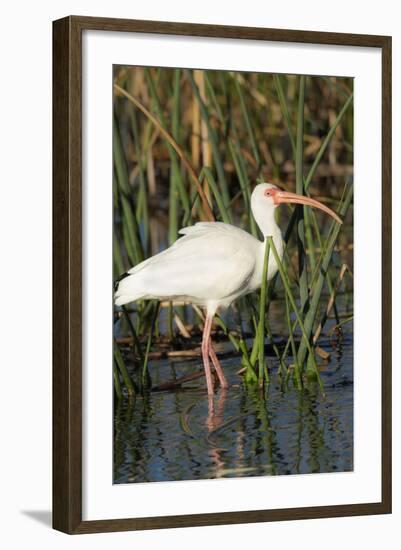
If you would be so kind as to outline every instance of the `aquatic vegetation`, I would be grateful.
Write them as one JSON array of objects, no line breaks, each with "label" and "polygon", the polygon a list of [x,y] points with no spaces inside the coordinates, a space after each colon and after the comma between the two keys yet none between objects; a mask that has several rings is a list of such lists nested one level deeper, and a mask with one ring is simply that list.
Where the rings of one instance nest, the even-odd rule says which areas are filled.
[{"label": "aquatic vegetation", "polygon": [[[283,262],[279,259],[272,239],[267,239],[265,256],[274,255],[280,271],[267,285],[265,276],[260,293],[241,298],[229,314],[214,319],[218,337],[229,342],[240,363],[239,374],[246,385],[262,386],[270,382],[269,353],[277,360],[283,388],[292,383],[298,390],[316,382],[324,393],[318,361],[325,353],[319,347],[319,339],[328,316],[334,314],[338,335],[347,326],[337,311],[336,301],[341,285],[352,285],[344,266],[352,263],[352,230],[353,98],[352,79],[126,67],[119,67],[115,69],[113,150],[114,156],[114,240],[113,255],[115,280],[129,268],[174,242],[180,228],[204,220],[217,220],[236,224],[258,237],[258,229],[250,209],[250,196],[255,182],[268,181],[303,195],[317,196],[339,214],[345,224],[331,223],[312,210],[299,205],[279,214],[286,246]],[[200,329],[204,321],[201,310],[189,304],[140,302],[115,311],[115,353],[114,377],[116,398],[148,390],[153,382],[150,358],[176,351],[198,354]],[[275,299],[280,304],[279,313],[287,326],[286,334],[274,335],[269,316]]]}]

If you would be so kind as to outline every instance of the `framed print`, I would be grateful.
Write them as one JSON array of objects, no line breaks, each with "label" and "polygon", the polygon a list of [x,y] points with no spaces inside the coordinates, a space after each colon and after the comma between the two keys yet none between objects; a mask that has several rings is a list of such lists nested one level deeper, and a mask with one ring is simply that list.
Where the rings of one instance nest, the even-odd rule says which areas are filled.
[{"label": "framed print", "polygon": [[53,266],[53,527],[69,534],[391,513],[391,37],[81,17],[74,16],[55,21],[53,29]]}]

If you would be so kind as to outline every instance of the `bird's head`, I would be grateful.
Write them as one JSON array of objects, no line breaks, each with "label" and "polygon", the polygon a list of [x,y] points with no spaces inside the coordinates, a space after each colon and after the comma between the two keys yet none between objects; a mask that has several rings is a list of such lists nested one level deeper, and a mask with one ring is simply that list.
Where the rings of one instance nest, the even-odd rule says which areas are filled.
[{"label": "bird's head", "polygon": [[251,198],[251,202],[252,210],[261,212],[261,209],[273,211],[278,206],[285,203],[301,204],[317,208],[323,211],[335,219],[337,223],[342,224],[341,218],[332,210],[322,203],[309,197],[285,191],[270,183],[259,183],[254,189]]}]

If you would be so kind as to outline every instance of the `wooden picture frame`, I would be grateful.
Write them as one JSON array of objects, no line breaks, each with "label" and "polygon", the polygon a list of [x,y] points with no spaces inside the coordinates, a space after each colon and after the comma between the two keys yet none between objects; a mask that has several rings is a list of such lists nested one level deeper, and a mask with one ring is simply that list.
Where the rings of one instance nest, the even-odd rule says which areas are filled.
[{"label": "wooden picture frame", "polygon": [[[391,37],[381,36],[271,29],[83,17],[71,16],[53,22],[53,291],[53,528],[71,534],[260,522],[391,513]],[[82,251],[81,154],[82,96],[81,92],[82,50],[81,36],[83,30],[95,30],[218,38],[229,38],[314,44],[354,46],[381,49],[382,67],[382,324],[382,495],[380,502],[323,506],[155,517],[82,521]]]}]

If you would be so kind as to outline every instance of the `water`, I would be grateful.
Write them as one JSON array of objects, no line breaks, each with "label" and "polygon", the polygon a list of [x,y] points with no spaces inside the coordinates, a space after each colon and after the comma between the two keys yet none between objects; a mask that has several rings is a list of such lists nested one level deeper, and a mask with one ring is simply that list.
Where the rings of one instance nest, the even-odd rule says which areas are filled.
[{"label": "water", "polygon": [[[272,371],[270,388],[262,395],[256,390],[245,387],[236,373],[241,367],[239,357],[227,357],[220,360],[231,387],[226,391],[218,390],[214,398],[214,415],[209,409],[204,378],[192,381],[173,391],[150,392],[146,397],[139,396],[131,402],[124,400],[115,407],[114,462],[114,482],[119,483],[226,478],[249,476],[297,474],[352,471],[353,467],[353,353],[351,325],[347,326],[342,343],[334,351],[327,339],[322,339],[319,345],[331,353],[331,361],[321,366],[321,375],[325,390],[324,397],[316,386],[300,392],[292,388],[282,391],[274,357],[267,357]],[[192,360],[159,360],[152,363],[150,369],[154,385],[194,372],[202,367],[200,358]]]}]

